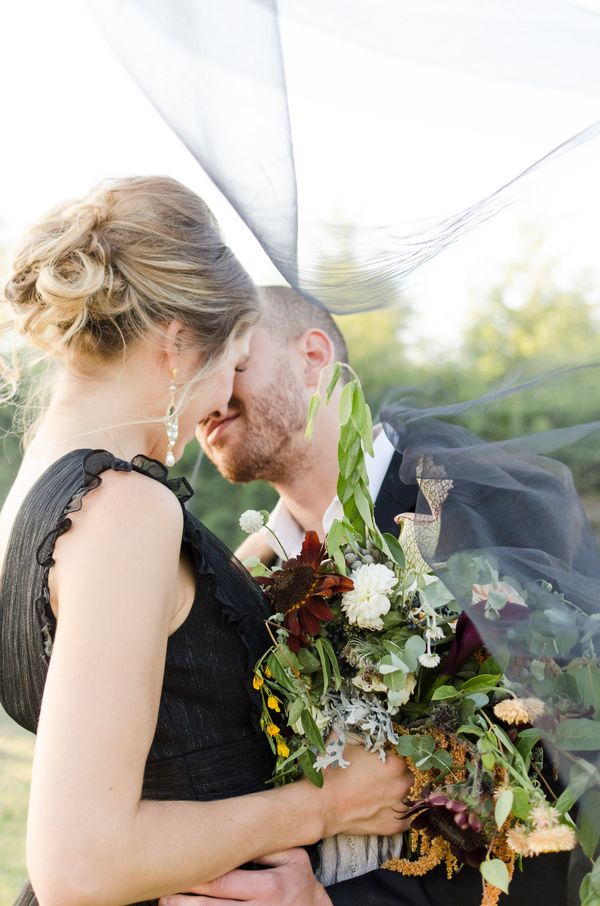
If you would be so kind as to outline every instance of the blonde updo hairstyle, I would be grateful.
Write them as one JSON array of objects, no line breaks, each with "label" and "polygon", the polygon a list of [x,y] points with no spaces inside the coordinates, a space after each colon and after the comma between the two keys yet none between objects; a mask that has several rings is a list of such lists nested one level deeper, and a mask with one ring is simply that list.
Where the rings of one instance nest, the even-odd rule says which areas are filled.
[{"label": "blonde updo hairstyle", "polygon": [[222,239],[217,222],[205,203],[194,193],[172,178],[151,176],[118,179],[104,182],[83,199],[57,208],[28,232],[16,251],[5,293],[16,331],[39,352],[37,358],[57,360],[84,371],[126,355],[132,343],[153,331],[159,331],[174,319],[182,321],[184,342],[199,353],[199,378],[218,367],[227,351],[229,342],[257,320],[260,308],[252,281]]}]

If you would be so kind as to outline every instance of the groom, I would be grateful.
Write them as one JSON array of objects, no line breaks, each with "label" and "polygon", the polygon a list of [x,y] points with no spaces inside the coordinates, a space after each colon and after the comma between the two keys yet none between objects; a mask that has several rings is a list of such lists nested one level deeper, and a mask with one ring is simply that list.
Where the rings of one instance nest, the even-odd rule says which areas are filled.
[{"label": "groom", "polygon": [[[247,368],[237,376],[228,411],[199,425],[198,438],[206,454],[230,482],[245,482],[260,479],[273,485],[280,496],[268,522],[290,557],[299,552],[305,531],[313,529],[323,536],[340,509],[336,497],[339,387],[329,406],[321,406],[315,420],[313,439],[304,437],[308,401],[316,389],[322,369],[336,361],[348,361],[344,337],[329,314],[309,304],[287,287],[269,287],[262,289],[263,313],[253,335]],[[298,900],[303,906],[332,903],[336,906],[475,906],[481,901],[481,876],[465,866],[450,883],[440,868],[418,879],[381,870],[335,885],[311,902]],[[375,519],[381,531],[398,533],[392,517],[416,509],[417,486],[403,484],[397,475],[401,459],[381,429],[375,431],[374,458],[368,460],[369,487],[375,503]],[[509,898],[501,897],[500,902],[523,906],[542,901],[548,906],[565,906],[567,900],[566,884],[568,853],[525,860],[523,873],[516,871]],[[252,873],[247,886],[247,901],[258,906],[285,906],[274,892],[272,872],[279,872],[279,882],[287,870],[294,884],[307,865],[292,861],[276,868]],[[256,555],[268,564],[283,554],[271,533],[264,529],[245,540],[237,552],[240,558]],[[211,891],[215,903],[229,903],[237,899],[225,882]],[[194,904],[184,897],[173,902]]]}]

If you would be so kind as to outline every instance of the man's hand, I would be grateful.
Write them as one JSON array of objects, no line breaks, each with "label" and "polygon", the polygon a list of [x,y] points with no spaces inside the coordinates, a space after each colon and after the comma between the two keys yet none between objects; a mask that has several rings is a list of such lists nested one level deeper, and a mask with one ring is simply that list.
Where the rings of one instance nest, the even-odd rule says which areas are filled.
[{"label": "man's hand", "polygon": [[292,849],[264,857],[255,861],[271,867],[261,870],[234,870],[212,881],[193,888],[189,893],[196,896],[181,894],[165,897],[160,900],[160,906],[235,906],[240,903],[245,903],[249,906],[321,906],[332,906],[332,902],[322,886],[315,879],[308,855],[304,849]]}]

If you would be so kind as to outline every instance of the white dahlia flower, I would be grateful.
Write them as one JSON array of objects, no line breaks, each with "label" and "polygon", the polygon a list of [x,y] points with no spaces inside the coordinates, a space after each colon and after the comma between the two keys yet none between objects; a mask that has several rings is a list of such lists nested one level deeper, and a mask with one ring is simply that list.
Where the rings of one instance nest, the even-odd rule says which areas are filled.
[{"label": "white dahlia flower", "polygon": [[382,617],[389,611],[391,604],[388,596],[397,584],[397,579],[395,573],[383,564],[364,564],[352,574],[354,589],[342,595],[342,608],[350,623],[365,629],[380,630],[384,627]]}]

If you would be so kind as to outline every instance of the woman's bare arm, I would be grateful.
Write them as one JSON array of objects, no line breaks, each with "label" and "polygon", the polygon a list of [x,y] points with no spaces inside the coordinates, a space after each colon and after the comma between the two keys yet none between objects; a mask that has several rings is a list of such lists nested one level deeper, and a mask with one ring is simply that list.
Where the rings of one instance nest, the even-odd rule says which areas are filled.
[{"label": "woman's bare arm", "polygon": [[34,762],[28,829],[28,866],[32,883],[42,906],[117,906],[189,888],[266,853],[312,841],[338,831],[391,832],[399,828],[390,806],[398,804],[409,783],[397,758],[384,765],[359,750],[349,771],[332,771],[321,792],[305,781],[285,788],[212,803],[141,801],[144,764],[154,735],[162,683],[167,639],[175,617],[181,611],[179,568],[182,516],[179,503],[165,487],[138,474],[106,473],[102,488],[87,497],[82,512],[74,516],[72,529],[58,540],[52,574],[52,596],[58,611],[58,625],[43,701]]}]

